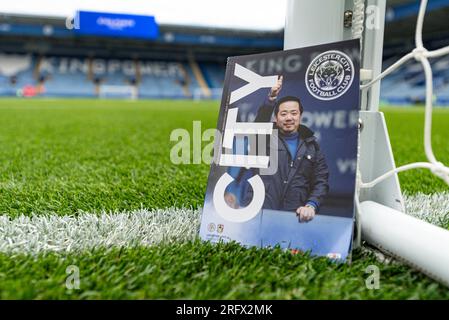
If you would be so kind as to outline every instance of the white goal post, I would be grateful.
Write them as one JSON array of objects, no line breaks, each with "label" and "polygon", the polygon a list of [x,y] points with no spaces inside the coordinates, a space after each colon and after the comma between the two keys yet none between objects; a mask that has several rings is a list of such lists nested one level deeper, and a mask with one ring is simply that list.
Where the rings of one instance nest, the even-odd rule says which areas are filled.
[{"label": "white goal post", "polygon": [[99,90],[98,94],[100,98],[106,99],[108,98],[115,99],[119,98],[124,99],[137,100],[138,98],[138,89],[136,86],[128,85],[99,85]]},{"label": "white goal post", "polygon": [[[422,40],[422,27],[428,0],[422,0],[416,26],[416,48],[386,70],[381,73],[386,0],[288,0],[284,45],[284,49],[289,49],[357,38],[361,38],[361,94],[360,133],[357,178],[357,188],[355,197],[357,230],[355,245],[360,245],[362,238],[381,250],[405,262],[435,279],[449,286],[449,231],[404,214],[405,210],[397,173],[401,171],[417,168],[426,168],[449,184],[449,169],[436,159],[432,151],[431,140],[432,90],[432,72],[428,59],[449,53],[449,46],[431,52],[424,48]],[[424,144],[428,162],[415,163],[396,168],[390,143],[387,128],[383,115],[379,110],[380,79],[392,72],[405,62],[413,58],[421,62],[426,79],[426,102]]]},{"label": "white goal post", "polygon": [[221,100],[222,92],[223,92],[223,88],[209,88],[208,94],[207,92],[206,94],[202,88],[195,88],[193,91],[193,100],[195,101],[208,100]]}]

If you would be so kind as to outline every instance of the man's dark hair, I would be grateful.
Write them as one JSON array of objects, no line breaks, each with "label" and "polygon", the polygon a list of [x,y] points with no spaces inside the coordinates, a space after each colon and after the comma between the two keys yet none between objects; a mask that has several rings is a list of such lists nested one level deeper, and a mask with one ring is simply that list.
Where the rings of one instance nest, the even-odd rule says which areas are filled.
[{"label": "man's dark hair", "polygon": [[301,115],[303,112],[303,107],[301,102],[299,98],[294,96],[287,96],[283,97],[277,101],[275,106],[274,111],[276,117],[279,111],[279,106],[283,103],[289,101],[293,101],[298,103],[299,105],[299,110]]}]

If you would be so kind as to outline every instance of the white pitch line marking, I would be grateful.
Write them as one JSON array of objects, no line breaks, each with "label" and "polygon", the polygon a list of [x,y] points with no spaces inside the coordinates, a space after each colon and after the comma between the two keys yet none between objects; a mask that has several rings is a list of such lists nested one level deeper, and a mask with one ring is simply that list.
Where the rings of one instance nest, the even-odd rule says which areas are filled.
[{"label": "white pitch line marking", "polygon": [[63,252],[78,252],[90,250],[95,248],[124,247],[130,247],[136,245],[152,245],[164,243],[192,241],[197,237],[199,231],[200,215],[198,210],[182,208],[169,208],[165,209],[147,210],[143,209],[131,212],[94,214],[90,213],[82,213],[76,216],[36,215],[30,217],[22,216],[12,219],[5,215],[0,216],[0,252],[9,253],[24,253],[33,254],[50,251]]},{"label": "white pitch line marking", "polygon": [[[158,244],[193,241],[198,236],[200,221],[200,211],[186,208],[168,208],[164,209],[149,210],[143,209],[131,212],[93,214],[89,213],[82,213],[75,216],[42,215],[20,216],[11,220],[7,215],[0,215],[0,252],[11,254],[16,253],[34,254],[51,251],[58,252],[81,252],[91,250],[95,248],[128,247],[140,245],[154,245]],[[404,196],[407,213],[430,223],[448,228],[449,224],[449,192],[430,195],[420,194]]]}]

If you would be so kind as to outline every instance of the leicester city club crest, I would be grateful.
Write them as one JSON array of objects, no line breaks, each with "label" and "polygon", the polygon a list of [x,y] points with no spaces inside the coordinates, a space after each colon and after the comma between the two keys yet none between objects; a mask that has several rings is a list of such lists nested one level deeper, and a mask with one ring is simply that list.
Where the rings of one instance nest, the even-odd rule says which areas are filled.
[{"label": "leicester city club crest", "polygon": [[340,51],[333,50],[331,51],[327,51],[317,56],[310,64],[306,72],[305,78],[306,86],[310,94],[316,98],[322,100],[333,100],[343,95],[351,86],[354,76],[354,67],[350,58],[344,53]]}]

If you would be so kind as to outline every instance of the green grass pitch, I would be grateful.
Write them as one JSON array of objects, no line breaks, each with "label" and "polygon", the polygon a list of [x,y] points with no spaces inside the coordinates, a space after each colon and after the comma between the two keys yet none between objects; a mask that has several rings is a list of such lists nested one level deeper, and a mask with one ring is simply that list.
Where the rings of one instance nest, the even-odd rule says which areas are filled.
[{"label": "green grass pitch", "polygon": [[[83,212],[130,211],[142,208],[191,207],[196,208],[202,205],[209,169],[208,165],[174,165],[169,161],[170,150],[174,143],[169,141],[170,132],[176,128],[184,128],[192,132],[192,120],[202,120],[202,130],[216,127],[218,112],[218,102],[164,101],[57,100],[31,100],[1,99],[0,107],[0,213],[14,218],[20,215],[42,214],[71,215]],[[373,254],[358,250],[354,252],[352,264],[337,265],[325,259],[287,253],[280,250],[245,249],[235,244],[213,245],[197,241],[193,242],[149,247],[140,246],[118,249],[100,249],[75,255],[52,253],[30,256],[23,254],[0,254],[0,298],[54,299],[111,298],[267,299],[449,299],[449,289],[400,263],[380,264]],[[425,161],[423,145],[423,108],[384,108],[397,166],[414,161]],[[424,169],[399,174],[403,191],[412,194],[419,192],[430,193],[447,191],[448,187]],[[449,109],[436,109],[433,118],[433,146],[436,157],[445,163],[449,163],[449,145],[447,138],[449,119]],[[380,269],[380,290],[370,290],[365,287],[366,266],[376,264]],[[66,269],[70,264],[80,267],[80,290],[68,290],[65,285]]]}]

